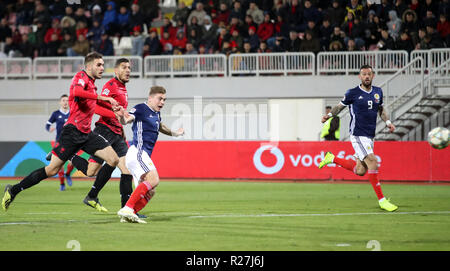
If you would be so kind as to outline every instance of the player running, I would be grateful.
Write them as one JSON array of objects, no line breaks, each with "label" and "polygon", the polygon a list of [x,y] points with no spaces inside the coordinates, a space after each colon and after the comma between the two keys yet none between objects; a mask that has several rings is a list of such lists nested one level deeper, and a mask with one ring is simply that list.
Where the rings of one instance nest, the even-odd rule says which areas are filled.
[{"label": "player running", "polygon": [[[104,71],[104,62],[101,54],[93,52],[85,56],[85,69],[77,73],[73,78],[70,87],[69,104],[71,113],[68,120],[64,126],[59,139],[53,148],[51,160],[49,165],[38,169],[34,171],[17,184],[13,185],[7,185],[2,200],[2,207],[6,212],[10,205],[18,194],[22,191],[36,185],[41,181],[56,174],[68,159],[74,155],[81,149],[88,153],[101,158],[106,161],[105,165],[100,169],[95,182],[105,183],[104,179],[109,179],[114,169],[118,163],[118,157],[106,139],[95,133],[91,132],[91,125],[92,119],[98,100],[109,102],[115,108],[119,105],[113,98],[97,95],[97,89],[95,85],[95,80],[101,78]],[[99,202],[97,198],[89,199],[97,210],[103,211],[104,207]]]},{"label": "player running", "polygon": [[161,121],[160,111],[164,106],[166,98],[166,89],[160,86],[152,86],[149,95],[147,102],[136,105],[128,114],[122,108],[118,113],[119,118],[124,125],[132,122],[133,140],[131,145],[126,155],[126,165],[133,176],[136,188],[130,197],[125,206],[118,211],[118,214],[121,218],[121,222],[130,222],[147,223],[139,218],[136,213],[143,209],[155,193],[155,189],[159,182],[159,177],[155,166],[150,157],[160,132],[167,135],[177,137],[184,134],[184,129],[181,128],[174,132],[164,125]]},{"label": "player running", "polygon": [[[121,207],[124,207],[133,190],[132,187],[132,177],[125,164],[125,158],[128,148],[124,135],[123,126],[111,111],[111,116],[102,116],[96,123],[95,132],[107,139],[119,158],[118,166],[121,172],[120,184],[119,186],[121,197]],[[120,106],[126,109],[128,105],[128,96],[126,86],[130,79],[131,66],[129,60],[125,58],[119,58],[115,64],[115,77],[109,80],[103,87],[101,95],[107,97],[112,97],[118,102]],[[104,161],[96,156],[91,156],[88,161],[76,154],[71,160],[75,167],[89,177],[97,175]],[[88,194],[89,198],[96,198],[101,190],[93,188]],[[88,205],[92,207],[89,202],[83,201]]]},{"label": "player running", "polygon": [[[54,142],[52,142],[52,147],[58,141],[63,127],[69,116],[70,111],[69,110],[68,96],[64,93],[60,98],[60,109],[53,112],[46,124],[45,128],[49,133],[56,131],[56,138]],[[64,174],[64,167],[62,167],[58,174],[60,181],[60,191],[65,191],[65,178],[66,176],[68,186],[72,186],[72,180],[70,174],[73,169],[73,165],[69,162],[67,166],[67,170]],[[46,158],[49,162],[51,159],[51,153],[50,151]],[[55,123],[55,127],[51,126]]]},{"label": "player running", "polygon": [[331,152],[327,152],[324,158],[319,165],[319,169],[330,163],[334,163],[348,170],[352,171],[359,176],[364,176],[368,171],[368,178],[378,198],[380,207],[385,210],[390,211],[395,211],[398,207],[385,198],[382,192],[380,183],[378,180],[378,162],[373,151],[374,144],[373,139],[375,135],[377,117],[378,113],[391,132],[395,131],[395,127],[389,119],[387,111],[383,106],[383,93],[381,88],[371,85],[374,75],[372,67],[368,65],[364,65],[360,69],[359,77],[362,83],[354,88],[347,91],[342,101],[336,106],[332,108],[331,112],[322,117],[322,124],[328,119],[339,114],[348,105],[351,116],[350,127],[350,140],[355,151],[356,161],[336,157]]}]

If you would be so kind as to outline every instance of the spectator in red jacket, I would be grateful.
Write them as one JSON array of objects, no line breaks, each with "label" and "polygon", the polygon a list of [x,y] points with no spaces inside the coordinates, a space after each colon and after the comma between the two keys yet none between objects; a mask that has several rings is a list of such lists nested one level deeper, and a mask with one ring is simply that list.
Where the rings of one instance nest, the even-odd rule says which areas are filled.
[{"label": "spectator in red jacket", "polygon": [[445,14],[440,14],[439,21],[437,24],[437,25],[436,29],[443,41],[444,40],[446,43],[448,48],[450,45],[450,24],[448,20],[447,19]]},{"label": "spectator in red jacket", "polygon": [[220,24],[220,22],[222,22],[226,25],[228,25],[229,21],[230,13],[230,11],[227,4],[223,2],[220,5],[218,13],[216,18],[217,22],[216,24]]},{"label": "spectator in red jacket", "polygon": [[260,39],[260,40],[265,41],[274,35],[274,25],[271,21],[271,17],[269,13],[269,12],[265,12],[264,15],[264,22],[259,25],[257,30],[257,34]]},{"label": "spectator in red jacket", "polygon": [[44,41],[47,45],[50,41],[51,43],[52,38],[51,38],[53,34],[56,34],[58,36],[58,40],[62,40],[61,31],[59,20],[60,19],[54,18],[56,19],[53,19],[51,28],[48,29],[44,37]]},{"label": "spectator in red jacket", "polygon": [[182,51],[184,51],[186,47],[187,39],[184,32],[182,31],[178,31],[176,37],[173,41],[173,43],[172,43],[174,48],[176,47],[180,49]]}]

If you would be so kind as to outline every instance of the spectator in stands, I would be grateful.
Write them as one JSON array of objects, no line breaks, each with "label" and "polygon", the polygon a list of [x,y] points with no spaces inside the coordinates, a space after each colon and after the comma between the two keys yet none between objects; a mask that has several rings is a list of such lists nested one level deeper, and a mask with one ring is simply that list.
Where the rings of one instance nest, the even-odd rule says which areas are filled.
[{"label": "spectator in stands", "polygon": [[186,47],[187,39],[185,35],[185,32],[181,31],[178,31],[176,37],[173,41],[173,46],[177,48],[182,52],[184,51]]},{"label": "spectator in stands", "polygon": [[218,36],[217,37],[214,47],[214,52],[220,52],[223,50],[223,46],[226,41],[227,43],[230,37],[230,36],[227,29],[225,28],[221,28]]},{"label": "spectator in stands", "polygon": [[59,48],[58,49],[58,55],[61,56],[68,56],[67,54],[67,50],[72,47],[73,47],[74,43],[73,37],[75,36],[68,34],[70,33],[66,33],[63,35],[63,39]]},{"label": "spectator in stands", "polygon": [[117,18],[116,3],[113,1],[108,1],[107,4],[107,8],[104,14],[102,24],[105,28],[105,30],[109,33],[107,34],[114,35],[117,31]]},{"label": "spectator in stands", "polygon": [[161,53],[162,49],[161,43],[158,36],[157,31],[156,29],[152,28],[151,28],[149,32],[149,36],[145,39],[144,46],[147,45],[148,45],[148,53],[151,55],[158,55]]},{"label": "spectator in stands", "polygon": [[302,8],[300,5],[299,0],[292,0],[291,2],[287,1],[284,6],[284,10],[280,13],[277,15],[280,15],[283,19],[283,21],[287,24],[289,28],[295,29],[297,31],[300,27],[303,21],[303,15]]},{"label": "spectator in stands", "polygon": [[401,32],[400,37],[395,43],[396,50],[404,50],[408,52],[408,55],[413,49],[414,51],[414,45],[412,41],[407,32]]},{"label": "spectator in stands", "polygon": [[359,18],[355,16],[353,11],[348,11],[347,18],[346,22],[343,24],[342,29],[345,32],[346,36],[344,39],[345,44],[347,44],[349,39],[351,39],[355,42],[358,49],[364,47],[365,43],[363,39],[364,35],[364,27],[361,23]]},{"label": "spectator in stands", "polygon": [[439,32],[437,32],[436,28],[435,28],[433,23],[429,22],[427,23],[426,24],[426,32],[430,37],[430,44],[431,48],[439,48],[444,47],[444,45],[443,41],[440,36]]},{"label": "spectator in stands", "polygon": [[335,40],[331,42],[329,46],[329,51],[335,51],[333,52],[339,51],[343,51],[344,47],[342,43],[340,41],[336,40]]},{"label": "spectator in stands", "polygon": [[96,47],[101,41],[101,39],[102,33],[106,32],[106,31],[102,25],[101,26],[100,21],[96,20],[94,20],[92,26],[89,30],[86,36],[89,41],[91,45],[91,46]]},{"label": "spectator in stands", "polygon": [[[259,25],[260,24],[264,21],[264,18],[263,11],[259,9],[259,8],[255,0],[251,0],[249,5],[249,9],[246,11],[246,15],[250,15],[252,18],[255,24]],[[292,1],[296,1],[298,0],[294,0]]]},{"label": "spectator in stands", "polygon": [[66,6],[65,10],[65,14],[64,17],[66,17],[66,16],[71,18],[75,20],[74,17],[74,12],[72,6]]},{"label": "spectator in stands", "polygon": [[61,42],[57,33],[52,33],[50,39],[50,40],[47,44],[46,42],[45,51],[45,56],[50,56],[48,57],[57,56],[63,56],[62,54],[60,55],[58,54],[58,50],[61,44]]},{"label": "spectator in stands", "polygon": [[140,9],[142,12],[144,18],[144,22],[149,30],[151,27],[151,22],[156,19],[159,18],[161,9],[158,3],[163,1],[155,0],[133,0],[133,3],[139,3]]},{"label": "spectator in stands", "polygon": [[91,17],[92,23],[93,21],[97,21],[102,22],[103,21],[103,17],[102,10],[100,6],[101,5],[95,4],[92,9]]},{"label": "spectator in stands", "polygon": [[76,24],[76,36],[82,35],[86,37],[87,34],[89,30],[87,26],[86,22],[82,21],[78,21]]},{"label": "spectator in stands", "polygon": [[402,21],[397,17],[397,13],[395,10],[391,10],[388,14],[389,14],[389,20],[386,25],[387,25],[389,34],[394,40],[395,41],[398,37],[401,29]]},{"label": "spectator in stands", "polygon": [[244,40],[242,36],[240,35],[238,30],[236,29],[235,29],[231,31],[231,36],[229,40],[230,44],[232,48],[236,47],[238,51],[242,51],[243,50],[243,46]]},{"label": "spectator in stands", "polygon": [[67,33],[74,37],[75,37],[76,33],[75,28],[76,23],[74,19],[68,16],[64,16],[61,20],[61,35],[62,37]]},{"label": "spectator in stands", "polygon": [[[188,38],[189,34],[193,28],[196,32],[197,33],[201,33],[202,27],[199,23],[198,18],[194,16],[189,19],[191,19],[189,24],[188,24],[186,33]],[[208,16],[207,14],[205,17]],[[204,23],[203,21],[202,25]]]},{"label": "spectator in stands", "polygon": [[199,46],[202,40],[201,39],[202,32],[198,33],[197,31],[200,31],[196,28],[191,28],[188,33],[187,40],[190,43],[196,48]]},{"label": "spectator in stands", "polygon": [[142,30],[145,21],[144,14],[141,12],[139,4],[137,4],[134,0],[133,3],[131,6],[131,12],[129,18],[129,25],[130,29],[132,29],[136,26],[140,26]]},{"label": "spectator in stands", "polygon": [[[230,33],[235,29],[237,29],[238,30],[240,34],[244,36],[243,34],[244,30],[243,22],[238,19],[239,18],[234,15],[231,15],[230,18],[230,22],[226,28],[227,28]],[[248,32],[248,29],[247,30]]]},{"label": "spectator in stands", "polygon": [[270,53],[271,51],[268,47],[266,42],[265,41],[261,41],[259,47],[257,51],[257,53]]},{"label": "spectator in stands", "polygon": [[427,16],[427,12],[431,12],[433,14],[438,14],[439,11],[438,10],[439,7],[436,3],[438,2],[431,0],[425,0],[425,1],[426,2],[422,3],[422,6],[420,10],[421,12],[419,15],[422,20],[426,18]]},{"label": "spectator in stands", "polygon": [[242,7],[241,2],[238,0],[237,0],[233,2],[233,7],[230,12],[230,21],[232,17],[238,18],[239,21],[243,22],[245,18],[245,12]]},{"label": "spectator in stands", "polygon": [[254,26],[250,26],[248,30],[248,40],[251,46],[252,51],[255,52],[259,46],[259,38],[257,34],[256,33],[256,28]]},{"label": "spectator in stands", "polygon": [[41,56],[45,55],[44,48],[45,43],[44,40],[46,29],[44,26],[43,22],[40,20],[39,20],[36,22],[37,26],[36,30],[33,34],[33,40],[35,41],[34,44],[37,51],[35,54],[36,55]]},{"label": "spectator in stands", "polygon": [[106,31],[102,33],[101,38],[101,42],[95,47],[94,48],[95,51],[105,56],[114,56],[114,47],[112,42],[107,32]]},{"label": "spectator in stands", "polygon": [[448,20],[447,19],[445,14],[440,14],[439,18],[439,22],[437,24],[437,28],[436,28],[442,40],[445,42],[447,47],[449,47],[450,45],[450,24]]},{"label": "spectator in stands", "polygon": [[130,14],[130,13],[126,6],[120,6],[119,12],[117,16],[117,20],[118,30],[121,36],[127,36],[129,35],[133,28],[130,28],[129,22]]},{"label": "spectator in stands", "polygon": [[172,38],[175,39],[176,37],[176,33],[180,32],[178,31],[183,31],[185,34],[187,31],[187,25],[180,20],[178,20],[175,28],[176,30],[175,36]]},{"label": "spectator in stands", "polygon": [[33,51],[34,53],[34,48],[31,42],[29,41],[28,34],[22,34],[22,40],[20,44],[18,46],[18,50],[21,52],[22,56],[22,57],[26,57],[33,58],[34,56]]},{"label": "spectator in stands", "polygon": [[10,58],[14,57],[18,57],[19,55],[17,54],[18,50],[17,45],[13,43],[13,41],[12,37],[6,37],[3,52]]},{"label": "spectator in stands", "polygon": [[[30,2],[26,0],[18,0],[15,6],[16,14],[16,24],[20,26],[23,25],[31,25],[33,22],[33,12],[34,3]],[[0,39],[2,38],[2,34],[0,31]],[[63,13],[64,15],[64,9],[63,11],[62,15]]]},{"label": "spectator in stands", "polygon": [[322,22],[322,24],[319,29],[319,35],[316,37],[320,37],[319,44],[320,42],[320,50],[323,51],[327,51],[329,47],[330,41],[330,37],[333,32],[333,28],[328,17],[325,17]]},{"label": "spectator in stands", "polygon": [[191,24],[191,19],[192,17],[196,17],[199,25],[202,25],[204,21],[204,18],[207,14],[204,9],[204,7],[203,3],[197,1],[195,10],[191,11],[191,12],[187,20],[189,26],[190,22]]},{"label": "spectator in stands", "polygon": [[300,40],[297,32],[295,29],[291,29],[289,33],[289,39],[288,39],[286,44],[285,51],[290,52],[299,52],[300,50],[300,46],[301,40]]},{"label": "spectator in stands", "polygon": [[198,54],[198,51],[197,51],[192,43],[188,41],[186,44],[186,49],[185,54],[188,55],[194,55]]},{"label": "spectator in stands", "polygon": [[169,37],[172,39],[174,39],[176,36],[177,29],[173,26],[171,21],[168,17],[164,17],[163,21],[163,25],[160,28],[160,33],[167,32],[169,33]]},{"label": "spectator in stands", "polygon": [[308,22],[313,21],[316,26],[322,19],[322,15],[321,13],[318,9],[313,6],[310,0],[305,0],[304,2],[303,15],[303,21],[301,26],[300,29],[301,33],[307,29]]},{"label": "spectator in stands", "polygon": [[257,29],[258,25],[254,22],[252,16],[248,14],[248,15],[245,16],[245,20],[243,25],[241,29],[241,34],[242,34],[244,38],[248,38],[249,28],[251,27],[255,27],[253,28]]},{"label": "spectator in stands", "polygon": [[398,16],[398,17],[402,17],[406,10],[408,10],[408,6],[405,2],[404,0],[396,0],[394,4],[395,4],[395,10]]},{"label": "spectator in stands", "polygon": [[340,1],[338,0],[333,0],[332,2],[332,6],[327,9],[326,12],[330,20],[330,22],[333,27],[336,26],[341,26],[344,21],[344,19],[346,15],[346,10],[340,5]]},{"label": "spectator in stands", "polygon": [[[169,44],[173,49],[173,40],[170,36],[169,32],[162,32],[162,35],[160,41],[161,47],[164,52],[164,48],[166,48],[166,44]],[[173,52],[169,53],[172,54],[172,53]]]},{"label": "spectator in stands", "polygon": [[230,45],[229,41],[224,41],[222,47],[220,51],[220,53],[226,55],[227,58],[232,52],[232,49]]},{"label": "spectator in stands", "polygon": [[82,21],[84,22],[86,26],[88,26],[90,25],[90,21],[88,19],[85,15],[85,11],[83,7],[78,7],[75,12],[73,17],[76,22]]},{"label": "spectator in stands", "polygon": [[274,35],[274,25],[271,21],[271,17],[269,12],[267,11],[265,12],[264,13],[264,22],[259,25],[258,27],[257,34],[260,40],[262,41],[266,41],[271,37]]},{"label": "spectator in stands", "polygon": [[[140,56],[142,56],[143,52],[144,42],[145,44],[145,39],[143,35],[142,36],[142,31],[140,26],[136,26],[132,29],[131,42],[132,46],[131,51],[131,55]],[[152,36],[151,32],[150,35],[151,36]],[[155,30],[154,30],[155,32],[157,31]]]},{"label": "spectator in stands", "polygon": [[202,26],[202,31],[201,42],[204,46],[206,50],[208,50],[213,47],[216,39],[218,35],[218,27],[217,25],[212,23],[210,16],[205,16],[204,22]]},{"label": "spectator in stands", "polygon": [[351,11],[356,19],[356,17],[359,18],[361,21],[362,19],[363,13],[363,9],[364,9],[362,4],[360,4],[358,0],[350,0],[350,2],[346,7],[347,12]]},{"label": "spectator in stands", "polygon": [[37,23],[37,21],[41,21],[45,28],[46,28],[50,25],[51,21],[51,17],[49,12],[48,11],[46,6],[40,2],[37,1],[35,4],[35,8],[34,12],[33,23]]},{"label": "spectator in stands", "polygon": [[67,50],[67,56],[85,56],[89,53],[90,49],[90,47],[89,43],[84,35],[79,35],[73,46]]},{"label": "spectator in stands", "polygon": [[52,23],[51,28],[48,29],[44,37],[44,41],[47,45],[52,39],[52,35],[55,34],[57,35],[58,39],[58,40],[62,40],[60,24],[59,19],[55,18],[52,21]]},{"label": "spectator in stands", "polygon": [[395,42],[393,38],[389,35],[388,28],[387,30],[386,28],[381,30],[381,37],[377,45],[378,50],[395,50]]},{"label": "spectator in stands", "polygon": [[190,11],[189,9],[186,5],[184,1],[178,1],[178,7],[175,12],[172,18],[173,21],[177,21],[180,20],[184,22],[185,24],[187,21],[187,17],[188,19]]},{"label": "spectator in stands", "polygon": [[370,50],[374,50],[376,49],[376,45],[381,36],[380,32],[378,31],[379,27],[377,23],[375,22],[379,21],[379,19],[376,15],[375,11],[371,9],[368,13],[368,17],[365,23],[364,40],[366,49]]},{"label": "spectator in stands", "polygon": [[347,46],[347,51],[359,51],[359,50],[356,45],[356,42],[352,39],[348,39],[346,44]]},{"label": "spectator in stands", "polygon": [[320,27],[317,26],[315,21],[311,20],[309,20],[306,25],[306,27],[302,33],[304,34],[304,32],[308,31],[312,32],[313,36],[315,37],[319,37],[320,35]]},{"label": "spectator in stands", "polygon": [[230,11],[228,6],[227,3],[223,2],[221,2],[219,6],[219,10],[217,14],[217,18],[218,22],[222,22],[226,25],[228,25],[229,21],[229,17],[231,12]]},{"label": "spectator in stands", "polygon": [[305,38],[301,43],[299,48],[300,52],[312,52],[315,54],[317,54],[320,50],[320,41],[314,35],[312,31],[308,30],[306,30],[305,33]]},{"label": "spectator in stands", "polygon": [[284,36],[279,33],[277,33],[274,41],[274,45],[272,47],[268,47],[274,52],[285,52],[286,45],[286,41]]},{"label": "spectator in stands", "polygon": [[170,43],[166,43],[163,47],[162,55],[172,55],[173,53],[173,45]]}]

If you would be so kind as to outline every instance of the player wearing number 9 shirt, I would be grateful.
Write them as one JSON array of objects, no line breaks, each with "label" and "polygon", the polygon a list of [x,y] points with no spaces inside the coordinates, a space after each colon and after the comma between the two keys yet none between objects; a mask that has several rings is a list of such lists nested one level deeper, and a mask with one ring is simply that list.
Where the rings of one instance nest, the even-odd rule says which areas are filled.
[{"label": "player wearing number 9 shirt", "polygon": [[368,178],[378,198],[380,208],[389,211],[395,211],[398,207],[385,198],[382,192],[380,183],[378,180],[378,162],[373,150],[374,145],[373,141],[375,134],[378,113],[391,132],[395,131],[395,127],[389,119],[388,115],[383,105],[383,92],[381,88],[372,85],[374,74],[372,67],[368,65],[364,65],[360,69],[359,77],[361,81],[360,85],[347,91],[341,102],[322,118],[322,122],[340,113],[348,105],[351,118],[349,130],[351,142],[355,152],[356,161],[335,157],[331,152],[327,152],[324,158],[319,165],[319,169],[330,163],[334,163],[363,177],[367,171]]}]

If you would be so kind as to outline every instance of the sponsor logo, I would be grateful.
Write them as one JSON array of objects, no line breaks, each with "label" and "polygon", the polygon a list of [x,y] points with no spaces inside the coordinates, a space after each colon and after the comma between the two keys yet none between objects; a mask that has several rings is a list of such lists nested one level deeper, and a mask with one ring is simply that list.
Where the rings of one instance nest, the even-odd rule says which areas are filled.
[{"label": "sponsor logo", "polygon": [[[259,147],[254,154],[253,158],[253,162],[256,169],[262,173],[265,174],[274,174],[280,171],[284,165],[285,159],[283,154],[279,148],[275,146],[271,145],[264,145],[260,147]],[[261,160],[261,157],[264,151],[265,151],[270,149],[270,153],[274,155],[276,158],[276,162],[274,166],[269,167],[264,165]]]}]

